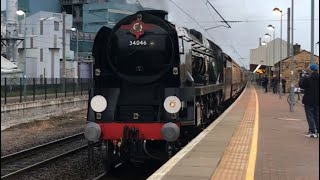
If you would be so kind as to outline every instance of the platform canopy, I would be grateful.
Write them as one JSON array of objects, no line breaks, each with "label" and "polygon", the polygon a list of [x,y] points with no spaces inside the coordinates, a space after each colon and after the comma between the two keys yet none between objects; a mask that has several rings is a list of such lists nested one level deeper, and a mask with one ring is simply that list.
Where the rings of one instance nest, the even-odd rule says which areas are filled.
[{"label": "platform canopy", "polygon": [[7,73],[18,72],[20,71],[17,66],[16,64],[15,66],[15,64],[11,62],[7,59],[5,57],[1,56],[1,73]]}]

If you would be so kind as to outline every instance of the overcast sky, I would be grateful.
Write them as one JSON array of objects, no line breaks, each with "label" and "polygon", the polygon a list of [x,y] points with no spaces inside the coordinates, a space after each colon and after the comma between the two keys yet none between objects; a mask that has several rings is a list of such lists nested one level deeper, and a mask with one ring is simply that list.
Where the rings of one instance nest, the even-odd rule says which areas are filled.
[{"label": "overcast sky", "polygon": [[[287,14],[287,8],[291,6],[291,0],[209,0],[212,4],[223,17],[226,21],[245,21],[237,23],[229,23],[232,28],[219,27],[207,31],[203,30],[209,28],[225,24],[218,22],[222,20],[218,15],[206,2],[206,0],[138,0],[144,6],[159,9],[163,9],[169,11],[169,20],[179,25],[199,30],[207,37],[212,40],[217,44],[228,54],[240,64],[248,67],[250,55],[250,50],[258,47],[260,37],[263,37],[265,33],[272,33],[266,28],[270,24],[276,27],[276,37],[280,37],[280,17],[273,15],[272,11],[274,7],[278,7],[283,10],[283,14]],[[302,49],[311,50],[311,0],[299,0],[294,2],[294,42],[300,44]],[[319,1],[315,0],[315,43],[319,41]],[[286,40],[287,34],[287,15],[284,15],[283,18],[283,39]],[[1,10],[5,9],[5,0],[1,0]],[[319,54],[319,46],[315,46],[315,52]],[[239,56],[244,58],[242,61]],[[135,0],[127,0],[130,1],[137,1]],[[189,16],[193,18],[192,20]]]},{"label": "overcast sky", "polygon": [[[274,7],[278,7],[283,10],[283,14],[286,14],[288,7],[291,7],[291,0],[245,0],[209,0],[212,4],[223,17],[226,21],[245,21],[238,23],[229,23],[232,29],[223,27],[216,28],[206,31],[202,30],[212,27],[225,24],[217,22],[222,20],[218,15],[208,4],[206,5],[206,0],[172,0],[174,3],[169,0],[138,0],[145,6],[166,8],[171,14],[169,17],[172,22],[188,27],[192,27],[201,31],[210,39],[212,39],[228,54],[236,60],[240,64],[244,64],[248,67],[250,56],[250,50],[258,47],[260,37],[263,37],[265,33],[273,33],[266,29],[269,24],[270,24],[276,27],[276,38],[280,38],[280,17],[275,16],[272,12]],[[311,50],[311,0],[300,0],[294,2],[294,42],[302,45],[302,49]],[[319,1],[315,1],[315,43],[319,41]],[[287,36],[287,15],[283,15],[283,39],[286,40]],[[181,8],[200,24],[202,28],[196,23],[181,10],[177,6]],[[319,50],[314,50],[318,54]],[[245,59],[241,60],[239,56]],[[318,45],[314,47],[318,49]],[[210,33],[211,37],[207,34]]]}]

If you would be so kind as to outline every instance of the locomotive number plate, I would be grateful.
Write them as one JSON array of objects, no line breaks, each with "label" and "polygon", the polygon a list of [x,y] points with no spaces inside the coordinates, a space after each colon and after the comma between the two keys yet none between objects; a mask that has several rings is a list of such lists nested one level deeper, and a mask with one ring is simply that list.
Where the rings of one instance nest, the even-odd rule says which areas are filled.
[{"label": "locomotive number plate", "polygon": [[129,41],[129,46],[147,46],[148,45],[147,41],[143,41],[137,40],[135,41]]}]

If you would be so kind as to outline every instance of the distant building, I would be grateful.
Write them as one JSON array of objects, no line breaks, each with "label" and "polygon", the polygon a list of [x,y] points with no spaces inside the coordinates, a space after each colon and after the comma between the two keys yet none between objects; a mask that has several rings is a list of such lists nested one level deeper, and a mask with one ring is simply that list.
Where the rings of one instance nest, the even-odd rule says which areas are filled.
[{"label": "distant building", "polygon": [[6,11],[1,11],[1,35],[4,36],[6,32],[6,17],[5,17],[6,15]]},{"label": "distant building", "polygon": [[[265,45],[260,45],[258,48],[250,50],[250,71],[252,72],[256,69],[258,65],[262,65],[261,66],[262,69],[266,70],[270,69],[268,68],[273,69],[274,64],[287,57],[288,57],[287,42],[278,38],[272,41],[271,41]],[[282,57],[280,57],[280,52],[281,50],[282,51]],[[280,51],[280,49],[281,44],[283,46],[282,47]]]},{"label": "distant building", "polygon": [[44,11],[51,12],[60,13],[61,11],[61,5],[59,4],[59,0],[18,0],[18,10],[22,10],[26,12],[27,12],[27,16],[37,13],[40,11]]},{"label": "distant building", "polygon": [[[295,45],[295,52],[293,66],[294,73],[293,77],[294,81],[294,85],[298,85],[298,83],[304,70],[309,71],[308,69],[310,65],[310,63],[311,53],[305,50],[300,51],[300,47],[299,45]],[[288,92],[290,88],[291,67],[291,65],[292,55],[282,60],[282,66],[281,73],[283,77],[287,80],[287,84],[286,87],[288,88],[287,91]],[[279,74],[279,69],[280,63],[278,62],[275,66],[276,71],[274,72],[277,74]],[[319,56],[315,55],[314,56],[314,62],[319,65]]]},{"label": "distant building", "polygon": [[[19,46],[19,58],[20,60],[18,64],[18,69],[24,69],[24,53],[26,53],[26,62],[27,60],[26,69],[26,78],[63,78],[62,59],[62,13],[56,13],[40,11],[40,12],[34,14],[27,17],[26,22],[27,33],[26,34],[26,47],[24,48],[22,42]],[[70,35],[72,24],[72,15],[66,15],[66,36],[65,40],[66,46],[66,78],[74,78],[78,77],[78,70],[77,63],[74,59],[74,52],[70,50]],[[19,32],[23,32],[24,28],[24,20],[21,20],[20,23]]]},{"label": "distant building", "polygon": [[[140,5],[130,0],[59,0],[64,10],[69,14],[73,14],[73,26],[79,30],[78,33],[79,65],[79,76],[82,78],[92,78],[92,52],[93,42],[96,34],[102,26],[106,26],[111,28],[120,20],[126,16],[130,14],[134,14],[135,12],[144,9]],[[76,52],[77,42],[77,32],[72,32],[71,37],[71,49]]]},{"label": "distant building", "polygon": [[104,26],[111,28],[118,22],[122,19],[127,16],[135,13],[138,11],[143,9],[142,7],[137,4],[131,4],[127,2],[129,1],[123,0],[111,0],[101,3],[83,4],[83,31],[88,32],[98,32],[101,27]]},{"label": "distant building", "polygon": [[[6,16],[6,11],[1,11],[1,38],[4,37],[5,37],[6,33],[6,19],[5,14]],[[2,42],[1,45],[1,55],[3,55],[6,51],[5,47],[6,48]]]},{"label": "distant building", "polygon": [[[48,19],[42,21],[43,25],[41,25],[38,17],[40,12],[50,12],[52,14],[42,18],[50,17],[50,15],[59,14],[64,11],[68,14],[67,16],[71,24],[68,23],[66,39],[66,47],[72,49],[67,49],[66,53],[69,59],[74,61],[67,61],[67,77],[74,77],[74,73],[77,72],[75,77],[88,78],[92,78],[92,68],[93,60],[91,55],[94,39],[97,32],[102,26],[106,26],[111,27],[121,19],[126,16],[135,12],[144,9],[141,5],[131,0],[18,0],[18,9],[27,12],[27,32],[28,36],[26,41],[27,45],[27,77],[61,78],[60,69],[60,62],[56,62],[57,58],[62,58],[61,42],[62,36],[61,28],[63,24],[56,19],[52,20]],[[19,33],[21,38],[23,34],[24,21],[20,21],[19,24],[20,29]],[[22,58],[24,50],[21,43],[19,47],[19,58]],[[76,60],[72,51],[76,51],[77,43],[79,52]],[[42,36],[38,30],[43,26],[45,32]],[[71,27],[77,28],[78,32],[73,32],[69,31]],[[59,31],[51,29],[59,25]],[[22,68],[23,64],[22,62],[18,64],[18,68]],[[77,63],[77,68],[72,66]],[[44,62],[40,61],[42,58]]]}]

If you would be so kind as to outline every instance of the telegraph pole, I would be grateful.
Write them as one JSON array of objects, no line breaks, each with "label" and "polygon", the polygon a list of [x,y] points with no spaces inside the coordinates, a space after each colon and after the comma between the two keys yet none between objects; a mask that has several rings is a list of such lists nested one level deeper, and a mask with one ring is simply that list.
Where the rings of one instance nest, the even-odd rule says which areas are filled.
[{"label": "telegraph pole", "polygon": [[314,0],[311,0],[311,51],[310,64],[313,64],[314,62]]},{"label": "telegraph pole", "polygon": [[62,60],[62,76],[64,81],[62,82],[63,84],[63,91],[66,92],[66,59],[65,55],[66,57],[65,51],[66,53],[66,41],[65,43],[66,37],[66,21],[65,23],[66,16],[66,12],[63,12],[62,15],[63,16],[62,19],[63,23],[62,21],[62,57],[63,55]]},{"label": "telegraph pole", "polygon": [[295,99],[294,94],[294,63],[294,45],[293,47],[294,41],[294,0],[292,0],[292,15],[291,22],[292,20],[291,27],[291,37],[292,41],[291,48],[291,52],[292,58],[291,56],[290,75],[291,73],[290,80],[290,84],[291,82],[290,89],[290,112],[294,112],[294,103]]},{"label": "telegraph pole", "polygon": [[290,33],[291,27],[291,10],[289,7],[287,11],[288,15],[286,16],[288,16],[287,25],[288,29],[287,27],[287,57],[290,57],[291,53],[291,37]]},{"label": "telegraph pole", "polygon": [[66,19],[65,21],[66,16],[66,12],[63,12],[62,15],[63,15],[62,36],[62,52],[63,50],[62,54],[63,58],[62,65],[62,74],[63,78],[66,78],[66,58],[65,60],[66,56],[65,58],[66,54],[65,55],[66,51],[66,41],[65,43],[66,37],[66,21],[65,23]]}]

